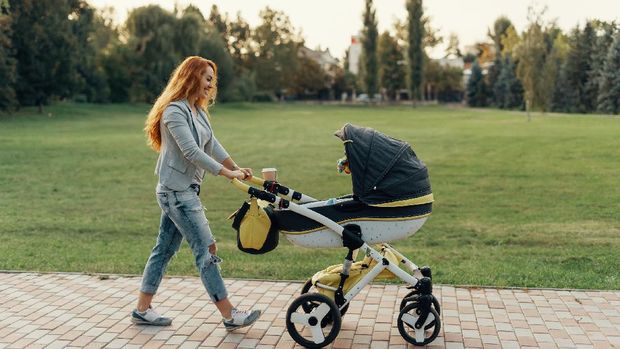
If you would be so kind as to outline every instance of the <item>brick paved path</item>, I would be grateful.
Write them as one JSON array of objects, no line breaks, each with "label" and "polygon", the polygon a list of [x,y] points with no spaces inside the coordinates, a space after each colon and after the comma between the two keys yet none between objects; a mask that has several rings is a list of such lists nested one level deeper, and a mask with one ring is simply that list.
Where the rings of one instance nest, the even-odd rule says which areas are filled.
[{"label": "brick paved path", "polygon": [[[165,328],[142,327],[131,325],[128,316],[135,303],[136,292],[140,279],[136,277],[112,277],[102,280],[96,276],[65,274],[0,273],[0,348],[75,347],[109,348],[206,347],[233,348],[290,348],[297,347],[285,330],[285,313],[288,305],[299,292],[302,284],[286,282],[226,280],[233,302],[243,308],[260,306],[266,313],[252,327],[228,334],[224,329],[219,315],[204,292],[199,279],[194,277],[165,278],[156,301],[158,311],[174,318],[173,326]],[[442,332],[429,348],[620,348],[620,291],[523,290],[517,289],[465,288],[446,286],[435,286],[435,294],[442,304]],[[343,321],[340,335],[333,344],[333,348],[407,348],[396,327],[396,310],[401,299],[407,292],[406,288],[390,285],[373,285],[364,289],[352,303]]]}]

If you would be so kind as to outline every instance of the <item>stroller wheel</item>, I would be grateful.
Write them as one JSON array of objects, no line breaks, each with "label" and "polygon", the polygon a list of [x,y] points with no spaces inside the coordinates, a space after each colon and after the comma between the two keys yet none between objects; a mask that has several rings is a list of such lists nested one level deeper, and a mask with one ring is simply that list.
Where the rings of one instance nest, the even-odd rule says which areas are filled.
[{"label": "stroller wheel", "polygon": [[[419,295],[418,293],[414,293],[412,296],[411,293],[406,296],[403,299],[400,304],[400,308],[398,309],[402,310],[408,304],[413,302],[417,302]],[[440,316],[441,312],[440,309],[440,305],[438,301],[434,295],[430,295],[432,296],[432,303],[434,308]]]},{"label": "stroller wheel", "polygon": [[341,325],[341,317],[335,302],[328,297],[318,293],[308,293],[302,295],[294,300],[288,308],[286,316],[286,324],[288,332],[295,342],[307,348],[321,348],[331,343],[339,333]]},{"label": "stroller wheel", "polygon": [[415,325],[419,318],[420,318],[421,312],[418,308],[418,302],[412,302],[404,307],[401,311],[398,317],[397,324],[401,336],[408,342],[416,346],[422,346],[431,342],[439,335],[441,324],[439,316],[436,310],[431,307],[429,308],[429,312],[422,328],[417,329]]},{"label": "stroller wheel", "polygon": [[415,289],[406,294],[404,298],[407,298],[412,296],[417,295],[420,293],[418,290]]},{"label": "stroller wheel", "polygon": [[[308,279],[304,284],[301,291],[301,295],[306,294],[313,288],[312,280]],[[340,311],[341,316],[345,315],[349,307],[350,303],[347,303]],[[303,304],[302,306],[307,313],[311,310],[309,304]],[[314,293],[315,292],[317,292],[315,287]]]}]

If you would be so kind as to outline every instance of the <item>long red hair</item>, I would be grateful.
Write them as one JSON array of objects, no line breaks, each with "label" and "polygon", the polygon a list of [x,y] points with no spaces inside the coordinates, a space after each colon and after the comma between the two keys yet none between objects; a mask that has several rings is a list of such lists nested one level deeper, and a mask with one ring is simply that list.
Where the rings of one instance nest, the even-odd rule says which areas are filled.
[{"label": "long red hair", "polygon": [[[206,111],[207,107],[214,102],[217,92],[217,67],[215,63],[210,60],[197,56],[190,56],[183,61],[173,72],[167,85],[155,102],[147,117],[144,130],[148,138],[147,142],[150,147],[159,153],[161,146],[161,138],[160,121],[166,108],[172,102],[184,99],[189,99],[190,96],[200,95],[195,104]],[[209,66],[214,72],[212,86],[206,99],[198,90],[200,87],[200,79]]]}]

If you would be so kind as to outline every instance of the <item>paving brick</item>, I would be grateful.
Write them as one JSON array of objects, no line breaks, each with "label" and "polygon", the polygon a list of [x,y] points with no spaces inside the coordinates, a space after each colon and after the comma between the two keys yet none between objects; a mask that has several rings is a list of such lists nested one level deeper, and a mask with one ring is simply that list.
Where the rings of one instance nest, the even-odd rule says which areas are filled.
[{"label": "paving brick", "polygon": [[[135,291],[139,284],[139,278],[113,276],[108,280],[100,280],[95,276],[68,274],[0,273],[0,309],[10,309],[0,324],[0,349],[5,347],[164,348],[172,347],[193,348],[197,347],[216,348],[299,348],[287,333],[283,314],[300,289],[300,283],[225,279],[233,303],[243,307],[260,307],[265,310],[261,320],[251,327],[228,333],[221,324],[221,317],[206,295],[198,278],[188,277],[165,278],[156,300],[158,310],[175,319],[173,326],[162,328],[134,326],[126,319],[135,302]],[[435,287],[435,294],[442,305],[442,334],[426,348],[564,348],[610,348],[620,345],[620,291],[533,290],[477,288],[463,288],[441,285]],[[373,284],[360,292],[352,302],[347,316],[343,317],[341,331],[332,348],[409,348],[395,326],[398,306],[407,289],[394,285]]]}]

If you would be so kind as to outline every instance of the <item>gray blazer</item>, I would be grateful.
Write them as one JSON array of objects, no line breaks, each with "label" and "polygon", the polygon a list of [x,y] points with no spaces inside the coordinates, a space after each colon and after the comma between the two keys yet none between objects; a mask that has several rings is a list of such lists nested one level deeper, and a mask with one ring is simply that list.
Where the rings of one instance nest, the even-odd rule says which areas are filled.
[{"label": "gray blazer", "polygon": [[[197,131],[195,123],[199,122],[192,116],[188,100],[174,101],[164,110],[160,123],[161,137],[161,146],[160,153],[154,173],[159,176],[159,183],[175,191],[182,191],[188,189],[198,168],[205,170],[214,175],[218,175],[223,167],[222,162],[230,156],[215,137],[211,128],[212,137],[208,140],[203,140]],[[205,118],[207,126],[212,128],[203,111],[199,110],[200,116]],[[204,147],[198,146],[206,141]]]}]

